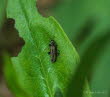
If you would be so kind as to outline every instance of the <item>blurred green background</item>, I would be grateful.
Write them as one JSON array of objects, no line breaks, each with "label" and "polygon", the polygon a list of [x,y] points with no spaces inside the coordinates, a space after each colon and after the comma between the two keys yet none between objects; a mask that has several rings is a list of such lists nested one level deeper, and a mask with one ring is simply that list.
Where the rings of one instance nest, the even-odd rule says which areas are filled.
[{"label": "blurred green background", "polygon": [[[50,15],[54,16],[56,18],[63,28],[73,44],[76,48],[80,56],[81,60],[79,67],[73,80],[71,84],[75,87],[73,90],[77,87],[78,88],[82,87],[83,84],[86,77],[88,79],[91,92],[85,90],[85,93],[89,93],[92,94],[92,97],[110,97],[110,46],[110,0],[39,0],[37,6],[39,11],[42,15],[47,17]],[[16,30],[13,26],[13,23],[6,19],[5,11],[6,7],[6,0],[0,0],[0,58],[1,56],[0,60],[2,59],[2,54],[1,54],[4,49],[8,51],[12,56],[17,54],[20,48],[23,44],[23,42],[19,37]],[[8,94],[3,97],[9,97],[10,94],[7,92],[3,93],[1,94]],[[2,91],[5,85],[2,83],[0,87]],[[0,61],[0,71],[2,71],[2,62]],[[4,82],[2,77],[4,76],[0,77],[0,82]],[[4,91],[9,91],[5,87]],[[70,86],[70,90],[71,92],[71,88]],[[3,75],[1,72],[0,74]]]}]

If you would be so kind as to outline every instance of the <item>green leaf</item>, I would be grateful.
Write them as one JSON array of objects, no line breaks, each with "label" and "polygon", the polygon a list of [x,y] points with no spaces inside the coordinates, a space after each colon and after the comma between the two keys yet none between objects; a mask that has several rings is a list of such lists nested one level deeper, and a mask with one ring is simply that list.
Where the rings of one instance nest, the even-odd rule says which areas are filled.
[{"label": "green leaf", "polygon": [[[79,58],[77,53],[75,49],[71,43],[61,27],[53,17],[45,18],[40,15],[37,11],[36,4],[36,0],[9,0],[8,2],[7,13],[7,17],[15,19],[15,26],[18,31],[20,36],[24,39],[25,43],[25,44],[22,49],[22,50],[17,57],[15,57],[11,58],[11,61],[15,75],[14,79],[12,78],[13,80],[17,80],[17,84],[20,88],[24,92],[31,97],[57,97],[61,96],[65,97],[67,89],[67,87],[71,79],[71,78],[75,71],[77,67],[79,62]],[[50,55],[48,55],[49,49],[50,51],[49,44],[51,40],[54,40],[56,43],[60,52],[60,53],[55,63],[52,63],[51,60]],[[12,86],[12,85],[13,84],[9,85]],[[10,80],[12,79],[7,79]]]},{"label": "green leaf", "polygon": [[[110,69],[109,71],[110,65],[109,66],[110,60],[109,61],[110,52],[110,21],[110,14],[109,9],[110,11],[109,5],[110,7],[110,1],[108,0],[80,0],[82,1],[74,0],[65,0],[62,4],[55,8],[53,13],[56,18],[60,23],[64,29],[67,33],[68,36],[72,42],[76,47],[79,54],[81,58],[81,61],[76,75],[77,75],[82,78],[83,77],[81,76],[86,77],[88,76],[90,88],[93,95],[91,96],[96,97],[109,97],[110,85],[109,86],[110,78],[110,77],[108,77],[110,73]],[[73,83],[73,86],[76,84],[72,82],[71,87]],[[81,82],[79,78],[79,80],[80,81],[76,80],[77,82]],[[100,92],[102,93],[97,93]]]},{"label": "green leaf", "polygon": [[4,67],[4,71],[5,79],[8,84],[8,88],[12,91],[13,91],[13,92],[15,95],[15,97],[26,97],[24,96],[29,97],[20,87],[18,81],[17,75],[13,66],[10,58],[8,54],[4,54],[3,58],[4,56],[3,60],[4,58],[4,65],[5,63]]}]

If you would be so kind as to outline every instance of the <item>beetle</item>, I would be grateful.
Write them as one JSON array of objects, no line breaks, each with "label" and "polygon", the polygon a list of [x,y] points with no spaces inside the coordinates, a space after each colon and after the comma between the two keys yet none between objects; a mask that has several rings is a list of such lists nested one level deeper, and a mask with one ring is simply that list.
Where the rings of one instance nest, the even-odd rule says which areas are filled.
[{"label": "beetle", "polygon": [[50,52],[47,53],[49,54],[51,58],[51,62],[53,63],[56,62],[57,58],[57,57],[59,54],[58,50],[57,49],[57,45],[55,41],[53,40],[51,40],[49,45],[50,49]]}]

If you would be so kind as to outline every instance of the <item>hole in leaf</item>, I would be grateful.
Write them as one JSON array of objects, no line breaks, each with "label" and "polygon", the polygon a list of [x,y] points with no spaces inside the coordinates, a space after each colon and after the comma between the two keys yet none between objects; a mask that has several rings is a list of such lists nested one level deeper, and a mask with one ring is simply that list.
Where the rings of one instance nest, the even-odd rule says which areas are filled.
[{"label": "hole in leaf", "polygon": [[19,32],[15,29],[14,24],[15,26],[15,20],[10,18],[8,19],[7,19],[2,28],[1,33],[1,39],[0,39],[2,42],[1,43],[1,47],[4,51],[4,49],[8,51],[11,56],[17,56],[19,52],[20,52],[22,47],[25,43],[23,39],[20,37],[19,36]]}]

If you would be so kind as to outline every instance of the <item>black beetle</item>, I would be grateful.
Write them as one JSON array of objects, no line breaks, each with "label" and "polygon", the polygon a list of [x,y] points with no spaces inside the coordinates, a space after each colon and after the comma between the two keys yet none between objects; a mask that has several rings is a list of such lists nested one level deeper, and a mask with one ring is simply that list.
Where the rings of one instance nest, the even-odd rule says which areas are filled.
[{"label": "black beetle", "polygon": [[50,49],[50,52],[48,53],[51,57],[51,61],[52,63],[56,62],[57,58],[57,57],[59,54],[59,53],[57,49],[57,45],[55,41],[53,40],[51,40],[49,45]]}]

